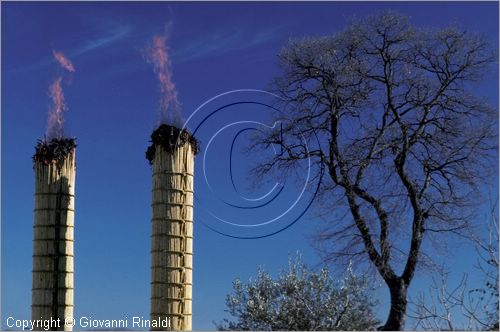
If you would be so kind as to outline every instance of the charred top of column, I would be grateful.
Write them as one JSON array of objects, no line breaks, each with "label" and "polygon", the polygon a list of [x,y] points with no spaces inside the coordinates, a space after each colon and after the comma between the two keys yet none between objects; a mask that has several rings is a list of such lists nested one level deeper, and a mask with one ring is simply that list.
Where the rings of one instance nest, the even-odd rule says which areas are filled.
[{"label": "charred top of column", "polygon": [[43,139],[37,140],[37,144],[35,147],[35,153],[33,156],[33,163],[41,163],[47,165],[56,164],[58,168],[61,168],[64,163],[65,159],[69,156],[76,147],[76,138],[54,138],[50,140]]},{"label": "charred top of column", "polygon": [[173,152],[176,147],[182,146],[186,144],[190,144],[193,150],[194,154],[197,154],[199,150],[199,143],[191,133],[186,129],[180,129],[174,126],[163,124],[151,133],[151,143],[146,152],[146,159],[152,164],[155,156],[156,150],[156,146],[159,145],[163,147],[167,152]]}]

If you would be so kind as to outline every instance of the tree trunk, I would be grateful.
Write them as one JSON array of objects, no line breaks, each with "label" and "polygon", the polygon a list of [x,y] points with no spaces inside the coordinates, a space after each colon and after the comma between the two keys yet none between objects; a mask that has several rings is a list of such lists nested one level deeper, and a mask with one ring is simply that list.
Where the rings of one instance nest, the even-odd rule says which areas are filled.
[{"label": "tree trunk", "polygon": [[388,283],[390,291],[391,301],[391,305],[390,312],[385,325],[381,326],[380,330],[391,331],[396,331],[404,329],[407,304],[407,286],[401,278],[398,278],[394,281]]}]

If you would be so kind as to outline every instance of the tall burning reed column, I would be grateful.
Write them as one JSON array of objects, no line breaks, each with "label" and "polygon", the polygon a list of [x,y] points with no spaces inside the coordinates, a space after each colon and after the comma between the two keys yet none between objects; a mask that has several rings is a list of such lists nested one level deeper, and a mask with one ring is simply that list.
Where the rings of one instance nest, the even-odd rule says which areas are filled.
[{"label": "tall burning reed column", "polygon": [[73,276],[74,272],[73,257],[75,161],[75,139],[61,138],[48,141],[40,141],[36,147],[36,151],[33,157],[35,177],[34,240],[32,294],[32,319],[61,319],[60,327],[54,330],[72,330],[64,324],[64,318],[73,316]]},{"label": "tall burning reed column", "polygon": [[151,301],[151,321],[169,321],[171,326],[152,326],[152,330],[192,330],[192,280],[193,258],[193,191],[194,157],[197,151],[197,143],[193,136],[186,130],[163,124],[151,134],[152,144],[148,149],[146,156],[152,166],[152,241],[151,256],[152,260]]},{"label": "tall burning reed column", "polygon": [[[35,175],[34,241],[33,247],[32,296],[32,320],[59,320],[58,324],[50,323],[50,330],[73,330],[64,323],[66,317],[73,317],[74,276],[74,255],[73,251],[74,227],[75,144],[75,139],[65,137],[64,132],[64,119],[63,114],[67,109],[64,98],[63,89],[64,78],[61,72],[51,84],[49,90],[53,104],[49,111],[48,124],[45,139],[38,142],[33,158]],[[53,57],[65,73],[72,73],[76,70],[71,62],[63,53],[53,50]],[[42,327],[37,326],[41,331]]]}]

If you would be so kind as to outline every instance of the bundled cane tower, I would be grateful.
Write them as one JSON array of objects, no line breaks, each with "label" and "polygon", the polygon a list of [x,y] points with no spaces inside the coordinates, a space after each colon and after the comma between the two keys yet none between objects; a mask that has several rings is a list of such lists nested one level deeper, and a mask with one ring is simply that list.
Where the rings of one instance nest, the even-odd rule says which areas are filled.
[{"label": "bundled cane tower", "polygon": [[[48,319],[59,320],[58,324],[51,323],[50,330],[72,330],[71,326],[64,324],[65,318],[73,316],[74,276],[74,256],[73,252],[74,226],[75,145],[75,138],[67,138],[64,134],[64,121],[63,114],[67,109],[64,98],[63,89],[63,77],[62,72],[51,84],[49,90],[53,104],[49,111],[48,124],[45,139],[39,141],[35,148],[35,153],[33,157],[35,176],[34,240],[33,245],[32,298],[32,320]],[[71,62],[63,53],[53,50],[54,59],[65,73],[73,73],[75,70]]]},{"label": "bundled cane tower", "polygon": [[64,318],[73,316],[73,262],[74,206],[75,164],[75,139],[61,138],[48,141],[39,141],[33,158],[35,175],[34,243],[33,260],[32,301],[32,319],[61,319],[60,327],[55,330],[72,330],[64,324]]},{"label": "bundled cane tower", "polygon": [[193,191],[194,157],[198,150],[197,142],[187,130],[164,124],[154,131],[151,136],[152,145],[147,150],[146,156],[152,166],[152,239],[151,256],[152,260],[151,281],[151,320],[170,320],[170,330],[192,330],[192,280],[193,258]]}]

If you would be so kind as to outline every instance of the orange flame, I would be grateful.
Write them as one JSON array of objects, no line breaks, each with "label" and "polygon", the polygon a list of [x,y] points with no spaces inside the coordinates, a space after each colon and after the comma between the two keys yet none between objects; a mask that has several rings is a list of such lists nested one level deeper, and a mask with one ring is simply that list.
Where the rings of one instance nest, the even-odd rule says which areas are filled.
[{"label": "orange flame", "polygon": [[62,52],[58,52],[54,50],[53,49],[53,53],[54,57],[56,60],[61,66],[63,68],[70,72],[75,72],[74,66],[73,65],[70,60],[66,58],[64,54]]},{"label": "orange flame", "polygon": [[[64,135],[64,121],[63,114],[67,109],[65,103],[62,85],[63,77],[59,75],[52,83],[49,88],[49,94],[52,100],[52,104],[49,110],[48,123],[46,133],[47,139],[62,138]],[[74,66],[69,59],[67,59],[63,53],[53,50],[53,56],[62,68],[69,72],[75,72]]]},{"label": "orange flame", "polygon": [[181,125],[180,105],[177,98],[177,91],[175,85],[172,81],[171,64],[167,46],[167,36],[155,36],[151,44],[146,47],[145,52],[145,57],[147,61],[153,65],[153,71],[157,74],[160,85],[161,96],[160,103],[160,124],[167,123],[177,125]]},{"label": "orange flame", "polygon": [[63,113],[66,109],[64,98],[63,90],[61,85],[62,77],[58,77],[50,86],[49,91],[51,99],[52,97],[53,104],[49,112],[48,123],[46,135],[49,140],[55,138],[62,138],[64,135],[64,125]]}]

